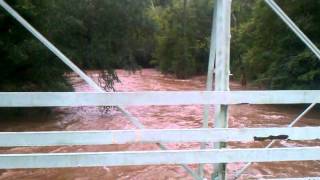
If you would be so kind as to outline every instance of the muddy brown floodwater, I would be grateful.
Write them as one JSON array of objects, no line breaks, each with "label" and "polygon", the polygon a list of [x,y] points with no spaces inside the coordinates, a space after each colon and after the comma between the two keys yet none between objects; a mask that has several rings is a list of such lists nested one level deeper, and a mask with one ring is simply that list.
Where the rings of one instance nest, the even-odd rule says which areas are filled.
[{"label": "muddy brown floodwater", "polygon": [[[112,110],[107,114],[103,114],[100,108],[92,107],[88,107],[68,108],[63,107],[56,108],[50,113],[37,116],[33,115],[17,118],[10,118],[0,117],[0,131],[40,131],[63,130],[67,131],[76,130],[103,130],[132,129],[136,128],[117,110]],[[172,165],[165,165],[155,166],[110,167],[84,168],[50,169],[8,170],[0,170],[0,179],[22,179],[26,180],[33,179],[71,180],[108,179],[121,179],[119,180],[132,179],[136,180],[145,179],[151,180],[184,179],[192,179],[180,166]],[[146,127],[160,129],[166,128],[170,129],[183,128],[197,128],[201,127],[203,108],[202,106],[142,106],[140,107],[128,107],[129,111],[141,120]],[[290,123],[303,109],[303,107],[260,105],[235,105],[230,107],[230,114],[229,127],[284,127]],[[172,77],[160,74],[158,71],[151,69],[145,69],[134,74],[121,70],[117,71],[122,83],[115,84],[118,91],[166,90],[170,91],[183,90],[204,90],[206,77],[202,76],[195,77],[187,80],[179,80]],[[309,177],[320,176],[320,161],[309,161],[307,162],[288,162],[266,163],[254,163],[239,179],[281,178],[294,177]],[[125,145],[83,146],[61,147],[30,147],[0,148],[1,153],[32,153],[49,152],[53,153],[64,152],[93,152],[131,150],[156,150],[157,146],[153,144],[128,144]],[[320,146],[320,141],[294,141],[289,142],[285,141],[279,141],[273,147]],[[311,112],[296,126],[320,126],[319,116],[319,112]],[[78,77],[72,74],[69,78],[76,91],[93,91]],[[182,143],[178,144],[166,144],[171,149],[197,149],[200,147],[199,143]],[[232,148],[249,147],[263,147],[267,143],[229,143],[228,147]],[[228,164],[228,179],[232,179],[236,171],[243,167],[243,163]],[[242,87],[236,82],[231,82],[231,90],[238,90]],[[205,165],[205,171],[208,178],[212,170],[211,165]],[[94,72],[88,72],[91,76],[95,77],[98,75]],[[195,169],[196,165],[189,166]]]}]

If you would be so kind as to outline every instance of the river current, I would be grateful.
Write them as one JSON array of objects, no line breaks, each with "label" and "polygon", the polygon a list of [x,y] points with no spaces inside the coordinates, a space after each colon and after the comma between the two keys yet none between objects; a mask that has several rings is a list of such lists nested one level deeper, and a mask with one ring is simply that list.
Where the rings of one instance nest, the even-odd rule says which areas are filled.
[{"label": "river current", "polygon": [[[0,131],[54,131],[97,130],[136,129],[122,113],[114,109],[105,114],[101,108],[93,107],[77,107],[71,108],[61,107],[55,109],[50,113],[38,115],[33,114],[22,117],[0,117]],[[156,166],[109,167],[85,168],[47,169],[12,170],[0,170],[0,180],[19,179],[29,180],[33,179],[66,180],[117,179],[122,180],[131,179],[136,180],[145,179],[156,180],[193,179],[179,165],[164,165]],[[203,106],[149,106],[127,107],[129,111],[141,121],[146,128],[159,129],[200,128],[203,115]],[[144,69],[133,74],[119,69],[117,72],[121,82],[116,84],[116,91],[157,91],[161,90],[174,91],[204,90],[206,78],[202,75],[185,80],[180,80],[168,75],[164,75],[153,69]],[[303,111],[303,107],[299,106],[243,105],[234,105],[230,107],[229,127],[285,127],[298,115]],[[320,161],[304,161],[299,162],[254,163],[239,179],[281,178],[298,177],[311,177],[320,176]],[[95,152],[141,150],[155,150],[159,148],[154,144],[128,144],[124,145],[83,146],[61,147],[30,147],[1,148],[0,153],[22,153]],[[320,141],[278,141],[273,147],[320,146]],[[320,126],[320,112],[311,111],[296,126]],[[76,91],[94,91],[76,75],[68,75],[69,79]],[[228,143],[228,148],[249,148],[266,146],[268,142],[236,143]],[[167,145],[169,149],[200,149],[199,143],[171,143]],[[232,179],[236,171],[243,167],[243,163],[228,164],[228,179]],[[231,90],[239,90],[243,89],[238,82],[231,81]],[[212,165],[205,165],[207,179],[212,171]],[[89,75],[96,78],[97,72],[91,71]],[[213,120],[213,107],[211,107],[211,123]],[[190,165],[191,168],[196,169],[198,165]]]}]

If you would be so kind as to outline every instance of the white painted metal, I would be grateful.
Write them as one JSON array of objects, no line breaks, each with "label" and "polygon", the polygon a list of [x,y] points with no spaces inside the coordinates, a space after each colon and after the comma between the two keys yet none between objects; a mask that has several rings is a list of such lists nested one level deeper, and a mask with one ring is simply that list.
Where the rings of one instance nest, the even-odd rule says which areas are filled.
[{"label": "white painted metal", "polygon": [[277,4],[274,0],[265,0],[265,1],[271,8],[283,21],[289,27],[307,46],[317,57],[320,61],[320,51],[318,48],[303,32],[291,19]]},{"label": "white painted metal", "polygon": [[[122,106],[118,106],[120,111],[125,115],[126,115],[131,122],[133,124],[139,129],[145,129],[144,125],[135,117],[123,107]],[[202,178],[196,173],[187,165],[183,164],[180,164],[181,167],[196,180],[202,180]],[[168,148],[166,146],[161,143],[157,143],[157,146],[162,150],[167,150]]]},{"label": "white painted metal", "polygon": [[250,161],[255,162],[291,161],[299,161],[320,160],[320,147],[302,147],[298,148],[284,148],[262,149],[225,149],[203,150],[179,150],[157,151],[124,152],[111,152],[89,153],[58,153],[36,154],[0,154],[0,169],[38,168],[76,167],[114,166],[161,164],[184,164],[207,163],[223,163],[246,162]]},{"label": "white painted metal", "polygon": [[[216,16],[217,8],[215,0],[214,3],[214,7],[212,23],[211,39],[210,44],[210,50],[208,66],[207,78],[206,85],[206,90],[209,91],[213,91],[213,82],[215,65],[216,53],[216,46],[215,42],[216,34]],[[204,105],[203,120],[202,128],[208,128],[209,124],[210,105]],[[198,170],[199,176],[203,178],[204,176],[204,165],[202,164],[200,164]],[[201,145],[201,149],[205,149],[206,147],[206,143],[202,143]]]},{"label": "white painted metal", "polygon": [[320,127],[301,127],[297,128],[228,128],[224,129],[220,128],[212,129],[207,128],[203,129],[182,129],[162,130],[158,129],[140,130],[119,130],[97,131],[66,131],[32,132],[0,132],[0,147],[31,146],[52,146],[75,145],[95,145],[116,144],[139,143],[162,143],[185,142],[223,142],[240,141],[244,142],[253,141],[258,138],[266,138],[272,136],[288,136],[287,139],[294,140],[313,140],[320,139]]},{"label": "white painted metal", "polygon": [[[291,19],[278,5],[274,0],[265,0],[265,1],[270,7],[283,21],[306,45],[317,57],[320,61],[320,50],[303,32]],[[308,113],[311,109],[315,107],[318,102],[316,101],[315,101],[310,105],[296,118],[290,123],[288,127],[293,127],[296,123],[300,121],[303,116]],[[239,172],[236,173],[235,177],[236,179],[251,166],[252,162],[248,162]],[[275,142],[276,141],[273,141],[267,145],[266,148],[270,148]],[[319,97],[315,99],[319,99],[320,97]]]},{"label": "white painted metal", "polygon": [[[291,128],[292,127],[304,117],[317,103],[313,103],[306,109],[296,118],[288,125],[288,128]],[[242,174],[251,166],[252,162],[250,162],[248,163],[237,172],[235,176],[236,179]],[[276,141],[274,140],[270,142],[265,148],[271,148],[272,146]],[[307,132],[302,132],[298,134],[300,135],[299,136],[303,135],[303,134]]]},{"label": "white painted metal", "polygon": [[0,5],[10,14],[23,26],[34,36],[42,43],[52,52],[62,61],[75,72],[83,79],[92,87],[95,89],[99,90],[101,92],[103,91],[97,84],[80,69],[68,58],[57,48],[40,33],[30,24],[22,17],[9,5],[3,0],[0,0]]},{"label": "white painted metal", "polygon": [[89,92],[0,92],[0,107],[36,107],[51,106],[49,107],[58,106],[106,106],[129,105],[133,106],[150,105],[181,105],[204,104],[299,104],[319,102],[320,91],[239,91],[216,91],[212,92],[208,91],[180,91],[164,91],[152,92],[149,91],[145,92],[105,92],[101,93]]},{"label": "white painted metal", "polygon": [[[121,105],[159,105],[218,104],[217,115],[219,119],[216,123],[218,127],[227,127],[227,104],[239,104],[243,103],[258,104],[288,104],[313,103],[310,107],[295,120],[290,126],[295,123],[318,102],[313,100],[320,96],[318,91],[280,91],[258,92],[213,92],[149,92],[127,93],[106,93],[88,76],[76,66],[53,45],[16,12],[5,2],[5,1],[0,0],[0,5],[5,9],[47,47],[99,93],[0,93],[0,107],[68,106],[96,106],[117,105],[122,112],[139,128],[144,128],[142,124],[127,111]],[[166,163],[170,164],[183,163],[222,163],[250,161],[260,162],[265,161],[310,160],[319,160],[319,147],[308,148],[274,149],[226,150],[174,151],[111,153],[36,154],[6,154],[0,155],[0,168],[17,168],[54,167],[65,167],[117,165],[137,165]],[[193,141],[202,142],[225,141],[244,141],[251,140],[255,137],[263,137],[283,135],[288,135],[291,140],[306,140],[319,138],[318,128],[273,128],[271,129],[220,129],[212,130],[208,129],[180,130],[108,131],[61,132],[0,133],[0,145],[7,146],[36,146],[104,144],[144,142],[188,142]],[[223,91],[228,91],[229,61],[229,34],[225,34],[230,30],[230,12],[229,5],[232,1],[218,0],[220,4],[217,28],[223,35],[218,37],[214,44],[219,45],[217,49],[216,90]],[[320,56],[319,50],[282,11],[273,0],[265,0],[307,45],[319,58]],[[200,179],[188,166],[182,165],[194,178]],[[166,149],[163,145],[159,144],[162,149]],[[219,178],[224,173],[222,169]],[[8,143],[8,139],[13,140]]]},{"label": "white painted metal", "polygon": [[[216,27],[215,47],[216,45],[215,78],[215,91],[229,91],[230,58],[230,53],[231,23],[231,6],[232,0],[217,0],[216,3],[217,9],[215,29]],[[215,107],[215,119],[214,124],[215,128],[228,128],[228,108],[227,103],[219,103]],[[212,175],[212,179],[222,180],[226,179],[226,164],[215,164],[214,167],[214,171]],[[227,145],[224,143],[217,143],[213,145],[216,148],[223,148]]]},{"label": "white painted metal", "polygon": [[[0,5],[10,14],[20,23],[32,34],[42,43],[50,50],[61,60],[77,74],[86,82],[96,91],[99,92],[104,92],[104,90],[98,85],[88,76],[80,69],[68,58],[57,48],[49,41],[39,32],[30,24],[22,17],[9,5],[3,0],[0,0]],[[143,128],[143,126],[136,117],[135,117],[122,106],[118,106],[118,109],[125,114],[126,117],[135,125],[139,128]],[[191,170],[188,166],[184,165],[182,165],[183,168],[190,174],[191,174],[194,179],[200,179],[198,175]],[[165,149],[167,148],[163,145],[159,144],[159,145],[161,149]]]}]

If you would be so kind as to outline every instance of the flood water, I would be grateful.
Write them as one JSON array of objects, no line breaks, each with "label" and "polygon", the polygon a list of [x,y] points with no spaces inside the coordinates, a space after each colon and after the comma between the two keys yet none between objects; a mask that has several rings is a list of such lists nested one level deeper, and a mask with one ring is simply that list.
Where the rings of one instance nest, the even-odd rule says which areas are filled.
[{"label": "flood water", "polygon": [[[86,107],[68,108],[63,107],[56,108],[50,113],[38,115],[33,114],[29,116],[10,118],[0,116],[0,131],[46,131],[57,130],[61,131],[86,130],[103,130],[136,129],[126,118],[123,114],[115,109],[106,114],[100,108],[92,107]],[[193,179],[179,165],[162,165],[159,166],[102,167],[88,168],[44,169],[14,170],[0,170],[0,179],[22,179],[26,180],[33,179],[71,180],[112,179],[118,179],[122,180],[129,179],[137,180],[144,179],[152,180],[183,179]],[[197,128],[201,127],[203,108],[202,106],[140,106],[126,108],[140,120],[146,128],[160,129]],[[299,113],[303,111],[303,107],[260,105],[235,105],[230,107],[230,112],[229,127],[286,127]],[[118,73],[121,83],[115,84],[118,91],[143,91],[151,90],[155,91],[162,90],[174,91],[181,90],[204,90],[206,77],[202,76],[195,77],[187,80],[178,80],[173,77],[161,74],[155,70],[151,69],[145,69],[134,74],[119,70]],[[304,162],[254,163],[239,179],[283,178],[292,177],[311,177],[320,176],[320,161],[308,161]],[[135,150],[155,150],[159,148],[154,144],[128,144],[125,145],[83,146],[61,147],[33,147],[29,148],[21,147],[0,149],[0,153],[32,153],[49,152],[53,153],[64,152],[95,152]],[[298,123],[297,126],[320,126],[320,113],[312,111]],[[320,141],[289,142],[285,141],[279,141],[273,147],[320,146]],[[69,78],[76,91],[93,91],[78,77],[72,74]],[[166,144],[169,149],[197,149],[200,147],[199,143],[181,143],[177,144]],[[268,143],[256,142],[251,143],[229,143],[228,147],[232,148],[253,147],[263,147]],[[228,164],[228,174],[230,180],[236,171],[243,167],[244,163]],[[231,90],[238,90],[242,87],[236,82],[231,82]],[[208,178],[212,170],[211,165],[205,165],[205,171]],[[98,75],[94,72],[88,72],[91,76],[95,77]],[[191,168],[196,169],[197,165],[192,165]],[[213,113],[213,106],[211,110]]]}]

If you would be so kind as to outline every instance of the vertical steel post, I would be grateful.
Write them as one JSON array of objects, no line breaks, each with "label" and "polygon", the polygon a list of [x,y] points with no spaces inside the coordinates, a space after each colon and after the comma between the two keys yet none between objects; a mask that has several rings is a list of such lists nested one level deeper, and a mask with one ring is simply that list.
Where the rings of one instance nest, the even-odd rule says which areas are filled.
[{"label": "vertical steel post", "polygon": [[[215,40],[216,32],[216,28],[215,24],[216,20],[216,11],[217,13],[216,3],[214,2],[213,14],[212,21],[211,39],[210,42],[210,50],[208,68],[206,86],[206,90],[209,91],[213,91],[213,85],[214,67],[216,55],[216,46]],[[210,105],[204,105],[203,120],[203,128],[208,128],[209,124]],[[204,177],[204,165],[200,163],[198,171],[200,177]],[[201,149],[205,149],[206,147],[206,143],[201,143]]]},{"label": "vertical steel post", "polygon": [[[231,29],[230,31],[231,25],[231,8],[232,0],[216,0],[217,12],[216,16],[217,16],[215,27],[216,27],[216,33],[215,42],[216,50],[215,73],[215,91],[229,91],[230,60],[230,47]],[[215,128],[228,128],[228,105],[215,105]],[[226,179],[226,164],[216,164],[214,169],[214,173],[212,175],[212,179],[222,180]],[[226,147],[226,143],[217,143],[213,146],[216,148],[222,148]]]}]

